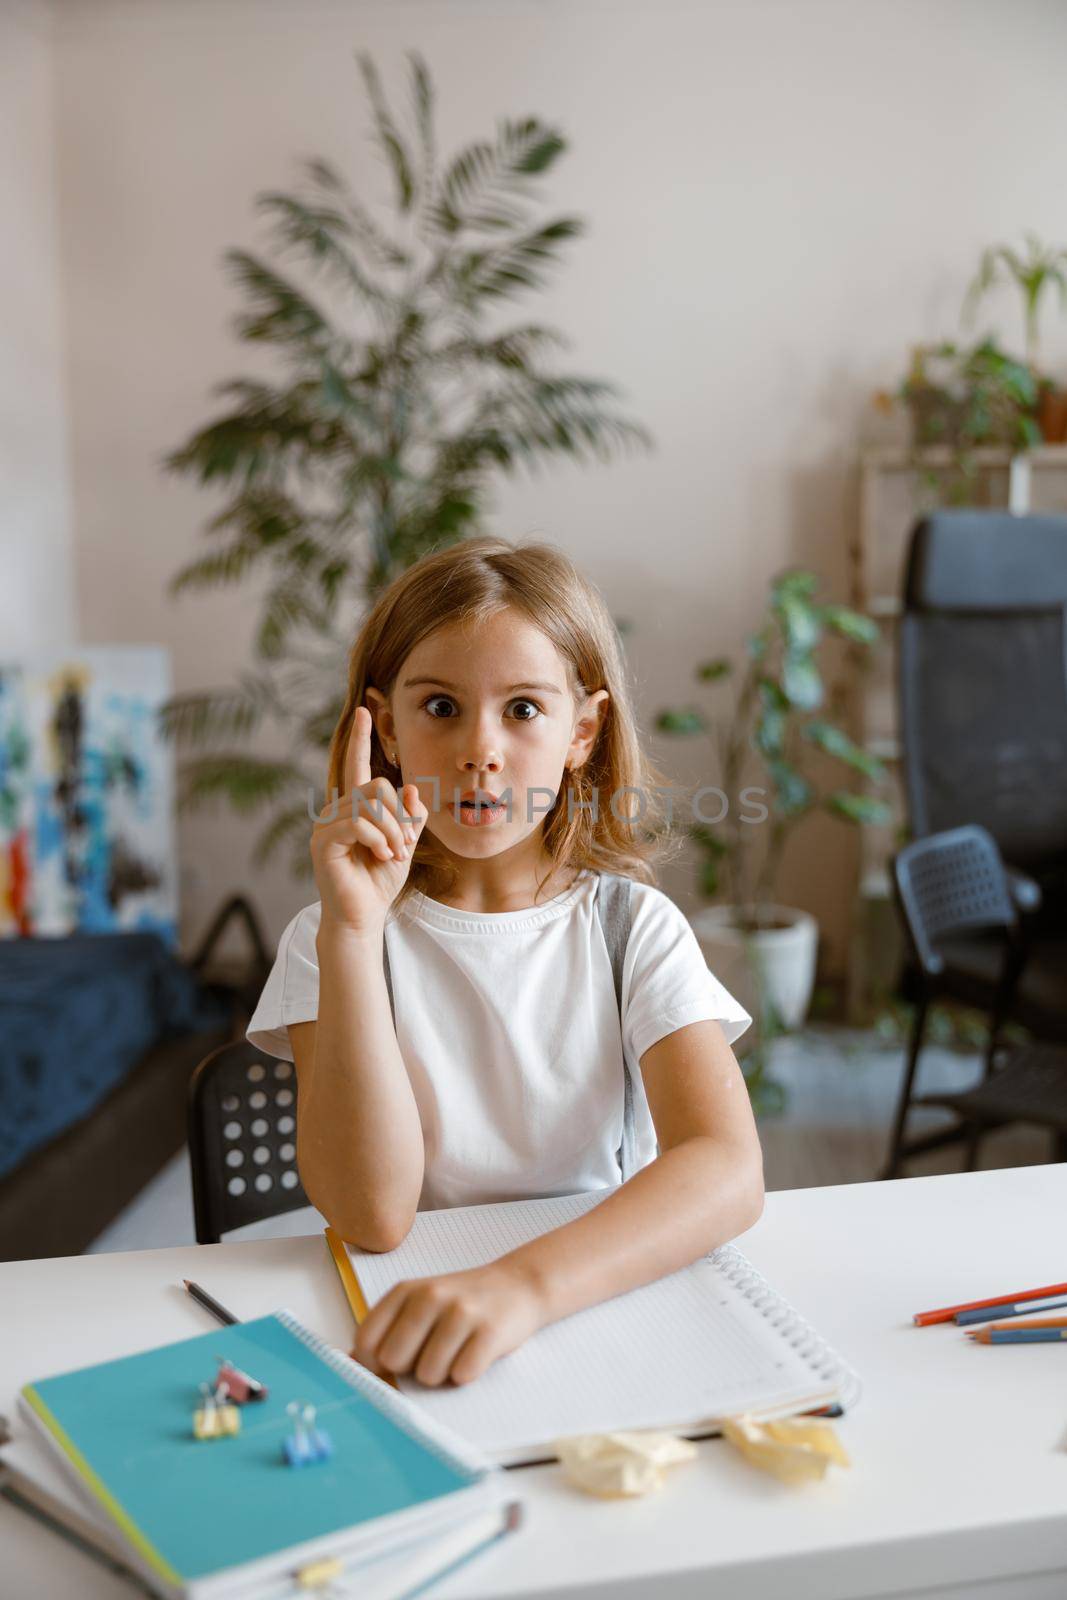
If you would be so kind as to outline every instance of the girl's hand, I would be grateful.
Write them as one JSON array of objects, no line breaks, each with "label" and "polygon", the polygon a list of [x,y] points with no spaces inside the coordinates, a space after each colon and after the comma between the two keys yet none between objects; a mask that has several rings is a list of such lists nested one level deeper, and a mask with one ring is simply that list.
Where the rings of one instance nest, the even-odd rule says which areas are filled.
[{"label": "girl's hand", "polygon": [[[344,792],[336,803],[336,818],[332,817],[333,805],[325,806],[312,834],[311,853],[322,905],[322,919],[363,934],[379,931],[384,925],[386,914],[407,878],[419,833],[429,814],[421,801],[416,784],[405,784],[399,794],[385,777],[372,780],[370,772],[371,713],[364,705],[357,709],[345,758]],[[411,821],[401,818],[401,801]]]},{"label": "girl's hand", "polygon": [[519,1266],[504,1257],[479,1268],[396,1283],[370,1311],[358,1330],[352,1357],[380,1377],[411,1372],[423,1385],[467,1384],[480,1375],[497,1359],[515,1349],[549,1320],[546,1306],[532,1278]]}]

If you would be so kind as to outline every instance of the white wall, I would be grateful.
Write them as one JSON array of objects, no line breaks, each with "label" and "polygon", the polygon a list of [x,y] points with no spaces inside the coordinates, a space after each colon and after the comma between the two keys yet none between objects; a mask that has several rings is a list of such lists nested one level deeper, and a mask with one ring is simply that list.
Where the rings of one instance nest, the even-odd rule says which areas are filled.
[{"label": "white wall", "polygon": [[71,641],[76,630],[66,454],[53,89],[53,30],[50,10],[43,0],[5,0],[0,13],[0,188],[3,246],[0,250],[0,661]]},{"label": "white wall", "polygon": [[[737,647],[756,619],[768,577],[785,563],[814,563],[840,593],[854,498],[854,463],[872,389],[898,379],[913,341],[956,333],[959,303],[982,246],[1029,228],[1062,243],[1067,7],[1044,0],[747,0],[743,3],[341,3],[328,0],[79,0],[58,10],[59,147],[79,614],[87,642],[157,640],[171,645],[180,690],[226,683],[246,660],[255,606],[248,590],[168,602],[165,580],[198,549],[211,498],[159,472],[159,457],[211,414],[210,385],[252,365],[227,326],[238,303],[219,265],[224,248],[258,242],[252,195],[292,181],[296,155],[321,152],[343,165],[372,196],[385,193],[352,53],[370,48],[395,99],[406,87],[405,49],[421,49],[437,81],[441,149],[492,130],[498,116],[534,112],[561,125],[573,147],[545,188],[553,209],[584,214],[590,227],[550,291],[518,308],[569,333],[573,368],[619,381],[659,442],[656,455],[605,469],[552,468],[501,489],[495,526],[513,538],[533,532],[560,542],[600,583],[614,613],[635,619],[629,643],[646,728],[662,703],[689,697],[694,662]],[[846,830],[816,822],[789,854],[787,896],[823,917],[832,966],[845,959],[851,846]],[[198,930],[221,892],[246,882],[242,827],[230,819],[183,822],[187,934]],[[311,892],[274,873],[253,884],[275,932]],[[686,784],[711,774],[696,746],[659,740],[654,753]],[[686,906],[696,905],[691,867],[679,866],[664,884]],[[1003,336],[1021,342],[1015,304],[1003,299]]]}]

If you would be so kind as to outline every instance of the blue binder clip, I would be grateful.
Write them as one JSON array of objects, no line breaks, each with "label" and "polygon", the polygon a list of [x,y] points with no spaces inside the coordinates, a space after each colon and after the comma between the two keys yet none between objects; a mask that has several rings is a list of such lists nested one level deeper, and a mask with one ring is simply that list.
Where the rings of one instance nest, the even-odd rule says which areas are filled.
[{"label": "blue binder clip", "polygon": [[333,1455],[333,1445],[328,1433],[315,1427],[316,1407],[291,1401],[285,1409],[292,1420],[292,1432],[283,1439],[283,1456],[289,1466],[299,1467],[327,1460]]}]

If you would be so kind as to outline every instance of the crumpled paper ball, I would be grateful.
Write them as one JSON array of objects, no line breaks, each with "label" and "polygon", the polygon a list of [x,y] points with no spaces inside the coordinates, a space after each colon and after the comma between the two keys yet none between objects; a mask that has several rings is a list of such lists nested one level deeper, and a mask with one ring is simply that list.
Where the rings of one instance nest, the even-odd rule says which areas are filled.
[{"label": "crumpled paper ball", "polygon": [[802,1416],[759,1422],[747,1413],[733,1418],[723,1419],[721,1425],[723,1433],[753,1465],[789,1483],[822,1479],[832,1462],[848,1468],[851,1462],[833,1426],[826,1420]]},{"label": "crumpled paper ball", "polygon": [[555,1441],[554,1446],[568,1481],[586,1492],[603,1497],[638,1496],[660,1487],[664,1481],[666,1467],[696,1458],[697,1451],[694,1443],[667,1433],[629,1431],[575,1436]]}]

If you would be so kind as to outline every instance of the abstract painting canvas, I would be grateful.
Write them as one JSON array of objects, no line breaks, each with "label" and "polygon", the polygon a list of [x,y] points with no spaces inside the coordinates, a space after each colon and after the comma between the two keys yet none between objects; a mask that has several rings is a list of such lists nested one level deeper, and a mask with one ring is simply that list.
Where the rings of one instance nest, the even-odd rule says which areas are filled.
[{"label": "abstract painting canvas", "polygon": [[178,922],[173,750],[158,732],[158,710],[171,693],[169,653],[155,646],[81,647],[67,654],[0,664],[0,936],[54,936],[76,932],[154,930],[174,947]]}]

